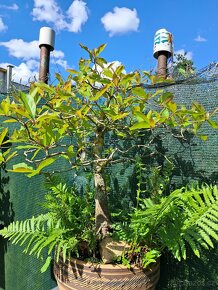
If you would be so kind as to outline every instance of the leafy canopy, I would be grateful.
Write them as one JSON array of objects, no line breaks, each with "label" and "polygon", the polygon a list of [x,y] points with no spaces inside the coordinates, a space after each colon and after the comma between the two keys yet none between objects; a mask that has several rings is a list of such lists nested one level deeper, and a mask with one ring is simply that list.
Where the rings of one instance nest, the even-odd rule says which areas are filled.
[{"label": "leafy canopy", "polygon": [[[58,74],[56,74],[58,83],[54,85],[49,85],[39,82],[31,84],[29,93],[20,92],[14,92],[11,97],[4,98],[0,105],[0,114],[4,119],[4,127],[0,134],[0,146],[5,149],[0,158],[0,162],[8,162],[15,156],[22,153],[25,161],[13,167],[13,171],[26,173],[30,177],[45,171],[59,158],[63,158],[68,162],[69,168],[94,165],[101,159],[107,164],[121,155],[117,144],[113,144],[99,156],[96,149],[99,145],[98,133],[105,134],[111,132],[117,139],[132,139],[138,137],[140,130],[153,132],[160,128],[168,129],[181,128],[181,137],[184,130],[190,130],[196,134],[204,121],[218,128],[217,123],[209,119],[215,112],[206,112],[202,106],[195,102],[187,108],[183,105],[178,105],[175,101],[172,93],[159,90],[154,94],[147,92],[142,85],[146,83],[154,83],[162,80],[143,71],[141,73],[137,71],[126,73],[122,64],[115,68],[114,63],[109,63],[99,55],[104,49],[106,45],[102,45],[95,49],[91,50],[81,44],[82,49],[87,51],[89,57],[86,59],[80,58],[78,70],[68,70],[69,75],[66,81]],[[5,138],[8,133],[8,125],[13,123],[14,129],[10,134],[9,141]],[[8,146],[10,142],[17,151],[12,151]],[[200,137],[206,140],[206,135]]]}]

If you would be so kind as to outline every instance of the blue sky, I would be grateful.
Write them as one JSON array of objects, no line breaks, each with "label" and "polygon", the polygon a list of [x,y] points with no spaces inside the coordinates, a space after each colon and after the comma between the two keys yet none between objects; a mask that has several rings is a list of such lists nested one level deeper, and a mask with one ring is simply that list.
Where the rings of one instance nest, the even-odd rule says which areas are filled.
[{"label": "blue sky", "polygon": [[56,39],[55,50],[51,56],[51,65],[50,70],[52,79],[54,72],[63,72],[65,68],[76,68],[79,58],[86,56],[79,46],[79,42],[91,48],[107,42],[107,47],[102,56],[109,61],[121,61],[129,72],[136,69],[147,70],[155,68],[156,62],[153,56],[153,40],[155,32],[161,28],[165,28],[174,35],[174,50],[182,53],[187,50],[187,56],[193,60],[197,68],[203,68],[218,58],[218,0],[185,0],[181,1],[171,0],[158,0],[154,1],[138,0],[83,0],[0,0],[0,66],[4,67],[8,63],[15,65],[13,77],[17,80],[22,79],[23,82],[27,82],[30,76],[37,75],[39,58],[38,40],[39,30],[41,26],[48,26],[56,30]]}]

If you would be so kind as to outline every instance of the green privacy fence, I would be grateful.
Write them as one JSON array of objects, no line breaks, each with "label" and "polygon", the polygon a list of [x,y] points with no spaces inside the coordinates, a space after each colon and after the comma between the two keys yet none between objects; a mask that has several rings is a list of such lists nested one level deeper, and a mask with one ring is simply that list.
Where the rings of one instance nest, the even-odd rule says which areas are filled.
[{"label": "green privacy fence", "polygon": [[[208,134],[208,141],[202,141],[189,135],[186,136],[186,142],[182,141],[178,138],[174,138],[167,136],[160,141],[159,145],[161,149],[168,153],[174,161],[176,165],[173,171],[173,176],[171,182],[174,186],[182,185],[194,180],[210,182],[214,183],[218,181],[218,164],[217,160],[218,152],[218,137],[216,131],[206,126],[202,130],[202,134]],[[40,208],[38,205],[42,202],[44,193],[43,179],[40,176],[29,179],[21,174],[16,174],[8,173],[5,168],[1,168],[0,205],[0,227],[14,220],[21,220],[39,214]],[[20,248],[9,244],[0,238],[0,289],[9,290],[49,290],[56,286],[52,276],[52,269],[43,274],[39,274],[42,262],[32,257],[22,254]],[[161,262],[161,278],[158,289],[162,290],[169,289],[181,290],[192,289],[217,289],[218,285],[217,268],[217,259],[218,251],[215,249],[205,255],[202,261],[193,257],[187,262],[177,263],[171,256],[166,253],[163,256]],[[217,64],[214,64],[192,77],[180,79],[173,84],[147,86],[146,89],[152,92],[161,89],[175,93],[175,98],[179,103],[190,104],[194,101],[201,103],[209,110],[214,107],[218,107],[218,71]],[[123,206],[128,203],[128,199],[131,195],[131,191],[135,189],[135,181],[132,177],[133,173],[131,166],[126,168],[120,166],[114,166],[110,173],[111,177],[115,180],[112,187],[114,191],[124,188],[125,190],[120,193],[121,197],[125,198]],[[82,177],[78,177],[78,182],[82,182]]]},{"label": "green privacy fence", "polygon": [[[55,286],[55,282],[51,278],[51,274],[50,270],[43,274],[40,273],[40,269],[43,264],[41,261],[22,253],[21,249],[4,241],[4,240],[0,238],[0,289],[12,290],[27,289],[45,290],[53,288]],[[43,199],[43,185],[42,178],[38,177],[30,179],[22,175],[10,174],[1,169],[1,181],[0,204],[3,206],[0,206],[1,211],[0,214],[1,220],[5,225],[12,220],[22,220],[35,215],[35,216],[39,214],[39,204]]]},{"label": "green privacy fence", "polygon": [[[177,138],[168,137],[163,140],[163,145],[173,158],[176,165],[173,176],[172,182],[176,185],[183,185],[194,181],[198,181],[210,183],[218,183],[218,132],[205,125],[200,132],[208,136],[208,140],[206,141],[187,135],[185,142]],[[218,255],[218,250],[217,246],[209,252],[205,253],[202,260],[190,255],[190,260],[179,262],[173,259],[169,254],[165,253],[161,259],[161,277],[158,290],[169,290],[210,289],[214,290],[218,288],[218,267],[217,263]],[[187,105],[191,105],[193,101],[200,103],[209,111],[213,108],[218,108],[218,64],[216,63],[203,70],[193,77],[178,80],[175,84],[164,87],[166,91],[174,92],[175,100],[179,103],[183,103]],[[217,114],[213,119],[218,121]],[[149,88],[155,90],[158,88]]]}]

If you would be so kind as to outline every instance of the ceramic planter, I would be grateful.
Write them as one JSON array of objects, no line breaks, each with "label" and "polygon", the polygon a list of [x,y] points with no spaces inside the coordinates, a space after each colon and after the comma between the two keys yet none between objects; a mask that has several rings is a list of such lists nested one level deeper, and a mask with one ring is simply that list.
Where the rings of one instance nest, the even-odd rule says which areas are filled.
[{"label": "ceramic planter", "polygon": [[159,261],[150,265],[147,269],[141,270],[138,268],[134,267],[129,270],[125,266],[121,265],[105,264],[96,264],[88,263],[72,258],[64,263],[61,258],[58,263],[54,262],[54,274],[58,284],[60,290],[130,290],[135,289],[133,290],[144,289],[142,290],[150,289],[154,290],[158,282],[160,274],[160,266]]}]

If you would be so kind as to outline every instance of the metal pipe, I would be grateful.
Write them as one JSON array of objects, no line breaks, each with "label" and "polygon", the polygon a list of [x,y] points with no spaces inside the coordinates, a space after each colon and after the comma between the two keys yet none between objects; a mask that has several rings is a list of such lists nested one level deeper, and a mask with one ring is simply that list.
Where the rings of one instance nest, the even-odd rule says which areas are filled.
[{"label": "metal pipe", "polygon": [[39,81],[46,83],[48,83],[49,74],[49,70],[50,54],[51,47],[48,45],[44,44],[40,46],[40,57],[39,74]]},{"label": "metal pipe", "polygon": [[6,89],[7,93],[9,93],[11,89],[12,74],[12,70],[14,66],[10,65],[7,66],[6,79]]},{"label": "metal pipe", "polygon": [[158,54],[158,70],[157,72],[158,76],[166,78],[167,76],[167,60],[169,56],[169,52],[165,51],[159,51]]},{"label": "metal pipe", "polygon": [[54,50],[55,36],[55,31],[48,27],[43,27],[40,29],[39,38],[40,57],[39,76],[39,81],[46,83],[48,83],[49,75],[49,68],[50,56],[50,52]]}]

